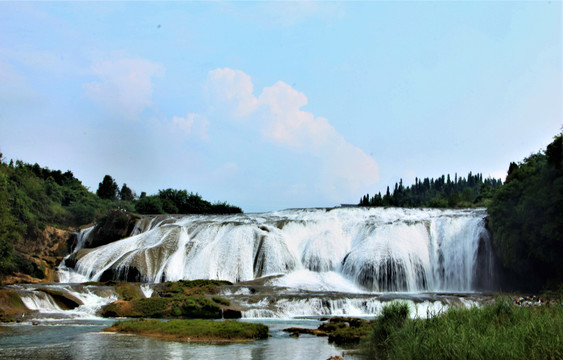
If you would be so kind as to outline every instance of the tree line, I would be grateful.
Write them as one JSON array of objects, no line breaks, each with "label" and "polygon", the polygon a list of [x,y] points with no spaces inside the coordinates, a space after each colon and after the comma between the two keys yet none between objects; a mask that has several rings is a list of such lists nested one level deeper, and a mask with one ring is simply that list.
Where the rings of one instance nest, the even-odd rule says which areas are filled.
[{"label": "tree line", "polygon": [[218,202],[212,203],[202,198],[199,194],[171,188],[159,190],[158,194],[147,196],[146,192],[142,192],[139,197],[124,183],[120,190],[118,185],[110,175],[106,175],[101,182],[96,193],[100,198],[113,201],[120,201],[119,205],[127,210],[141,214],[229,214],[242,213],[242,208],[231,205],[226,202]]},{"label": "tree line", "polygon": [[499,179],[489,178],[483,179],[483,174],[473,174],[470,171],[466,178],[457,176],[457,172],[453,178],[449,175],[442,175],[436,179],[432,178],[427,178],[421,179],[415,178],[415,184],[404,187],[402,179],[395,185],[392,193],[388,185],[385,195],[379,193],[372,196],[366,194],[360,199],[359,206],[386,206],[409,207],[429,207],[433,208],[485,206],[486,200],[491,198],[494,190],[501,186],[503,182]]}]

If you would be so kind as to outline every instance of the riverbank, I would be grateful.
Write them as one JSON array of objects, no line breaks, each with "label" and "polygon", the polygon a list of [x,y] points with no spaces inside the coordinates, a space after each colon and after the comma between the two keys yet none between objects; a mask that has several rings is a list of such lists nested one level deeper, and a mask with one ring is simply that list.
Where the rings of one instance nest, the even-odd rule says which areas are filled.
[{"label": "riverbank", "polygon": [[462,308],[451,308],[447,311],[427,319],[409,319],[408,306],[403,303],[397,302],[385,307],[382,315],[375,323],[371,333],[362,343],[362,352],[370,357],[398,359],[481,359],[485,358],[498,359],[563,359],[563,306],[559,305],[530,306],[526,307],[514,305],[510,298],[501,298],[490,304],[482,307]]}]

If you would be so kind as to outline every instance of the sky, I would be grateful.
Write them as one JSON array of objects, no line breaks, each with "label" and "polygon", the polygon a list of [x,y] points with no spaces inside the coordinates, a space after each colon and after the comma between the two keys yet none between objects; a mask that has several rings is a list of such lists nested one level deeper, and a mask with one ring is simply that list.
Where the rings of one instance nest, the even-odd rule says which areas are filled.
[{"label": "sky", "polygon": [[330,207],[345,203],[358,203],[362,195],[380,192],[400,181],[409,186],[417,178],[435,178],[445,174],[483,173],[484,177],[504,178],[509,164],[541,150],[563,129],[562,2],[362,1],[300,2],[0,2],[0,151],[6,159],[21,160],[64,171],[70,170],[94,193],[106,173],[138,193],[154,194],[165,188],[186,189],[212,202],[225,200],[249,213],[303,207]]}]

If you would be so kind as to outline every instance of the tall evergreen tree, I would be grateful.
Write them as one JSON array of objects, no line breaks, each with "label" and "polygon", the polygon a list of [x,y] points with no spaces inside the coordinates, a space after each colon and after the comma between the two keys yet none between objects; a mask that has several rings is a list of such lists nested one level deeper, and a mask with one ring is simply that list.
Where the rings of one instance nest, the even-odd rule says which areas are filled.
[{"label": "tall evergreen tree", "polygon": [[105,175],[102,182],[99,185],[98,189],[96,193],[101,199],[107,199],[112,201],[117,200],[118,192],[119,188],[118,185],[113,178],[109,175]]},{"label": "tall evergreen tree", "polygon": [[134,195],[131,189],[124,183],[119,193],[120,197],[121,200],[126,201],[134,201]]}]

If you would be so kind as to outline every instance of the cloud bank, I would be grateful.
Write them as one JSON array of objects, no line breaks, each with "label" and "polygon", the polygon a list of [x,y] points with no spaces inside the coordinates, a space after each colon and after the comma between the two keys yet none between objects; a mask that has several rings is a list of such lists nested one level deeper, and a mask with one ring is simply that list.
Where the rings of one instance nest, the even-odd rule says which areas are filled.
[{"label": "cloud bank", "polygon": [[230,118],[244,131],[251,128],[258,132],[263,141],[288,151],[298,153],[305,157],[313,157],[321,172],[314,186],[319,186],[324,194],[341,192],[345,197],[359,190],[363,191],[379,179],[377,163],[359,148],[350,143],[331,125],[327,119],[302,110],[307,103],[307,97],[284,82],[280,81],[269,87],[265,87],[258,96],[254,95],[254,86],[250,76],[242,71],[228,68],[223,68],[210,71],[205,86],[210,107],[220,116]]},{"label": "cloud bank", "polygon": [[152,98],[153,90],[152,77],[163,73],[163,68],[158,64],[145,59],[126,57],[115,55],[112,58],[98,61],[92,65],[91,71],[98,79],[95,81],[84,84],[84,88],[88,96],[93,100],[104,106],[111,112],[117,115],[133,120],[137,119],[141,112],[152,105]]}]

